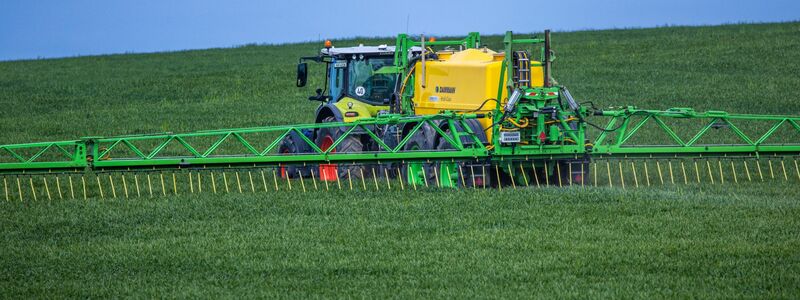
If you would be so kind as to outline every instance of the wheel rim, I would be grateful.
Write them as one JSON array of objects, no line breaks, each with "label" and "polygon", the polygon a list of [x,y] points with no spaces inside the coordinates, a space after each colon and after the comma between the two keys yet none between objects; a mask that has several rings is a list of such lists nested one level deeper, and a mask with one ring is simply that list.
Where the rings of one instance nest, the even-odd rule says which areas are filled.
[{"label": "wheel rim", "polygon": [[[320,148],[322,151],[326,151],[332,146],[334,142],[333,138],[329,135],[327,135],[323,137],[322,144],[321,142]],[[331,153],[335,153],[335,149],[334,148],[331,152]]]}]

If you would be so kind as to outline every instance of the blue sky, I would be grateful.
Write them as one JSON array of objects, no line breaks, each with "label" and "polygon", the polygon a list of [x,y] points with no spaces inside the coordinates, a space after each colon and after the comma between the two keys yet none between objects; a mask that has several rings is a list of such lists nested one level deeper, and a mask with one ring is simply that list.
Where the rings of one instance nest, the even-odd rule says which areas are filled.
[{"label": "blue sky", "polygon": [[567,30],[718,24],[745,22],[771,22],[800,20],[800,0],[673,0],[669,1],[625,0],[594,1],[588,0],[515,1],[465,0],[452,2],[411,0],[385,2],[379,1],[317,1],[299,0],[277,1],[234,0],[222,1],[200,0],[96,0],[1,0],[0,5],[0,60],[136,52],[147,52],[233,46],[254,43],[282,43],[357,36],[391,36],[402,32],[448,35],[460,35],[470,31],[478,31],[484,34],[499,33],[509,29],[520,32],[538,31],[542,29]]}]

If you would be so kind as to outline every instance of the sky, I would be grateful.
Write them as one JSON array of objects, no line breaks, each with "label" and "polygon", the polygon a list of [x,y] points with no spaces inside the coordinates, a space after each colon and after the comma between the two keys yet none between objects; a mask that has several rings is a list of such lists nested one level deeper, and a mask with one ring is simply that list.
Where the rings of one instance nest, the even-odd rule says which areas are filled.
[{"label": "sky", "polygon": [[274,44],[362,36],[393,36],[402,32],[433,35],[461,35],[474,30],[488,35],[512,30],[518,32],[534,32],[548,28],[559,31],[687,25],[705,25],[793,21],[800,20],[800,0],[676,0],[664,1],[634,0],[533,0],[523,1],[511,0],[495,1],[487,0],[435,1],[415,0],[389,1],[229,0],[223,1],[193,0],[0,0],[0,60],[48,58],[103,54],[151,52],[238,46],[248,44]]}]

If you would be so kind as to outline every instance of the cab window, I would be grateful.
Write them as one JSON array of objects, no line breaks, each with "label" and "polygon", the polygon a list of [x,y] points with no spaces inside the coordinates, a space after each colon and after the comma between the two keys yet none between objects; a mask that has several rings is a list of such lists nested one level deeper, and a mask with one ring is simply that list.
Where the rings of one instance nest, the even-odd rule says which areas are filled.
[{"label": "cab window", "polygon": [[384,67],[393,65],[393,57],[368,57],[363,59],[351,60],[348,65],[348,78],[347,91],[350,96],[360,100],[375,104],[387,104],[395,88],[396,75],[392,74],[378,74],[375,72]]}]

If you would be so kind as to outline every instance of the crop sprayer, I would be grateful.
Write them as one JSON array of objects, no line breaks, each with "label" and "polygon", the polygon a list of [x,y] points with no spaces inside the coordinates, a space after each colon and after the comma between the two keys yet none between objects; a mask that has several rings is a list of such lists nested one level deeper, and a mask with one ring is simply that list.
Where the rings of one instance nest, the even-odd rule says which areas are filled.
[{"label": "crop sprayer", "polygon": [[551,186],[609,186],[623,188],[656,185],[703,183],[721,184],[745,181],[800,181],[797,156],[800,151],[800,116],[736,114],[719,111],[699,112],[687,107],[653,111],[630,106],[613,109],[598,109],[588,102],[579,102],[552,78],[551,66],[554,59],[549,30],[540,38],[515,38],[510,31],[504,35],[502,51],[496,52],[482,45],[478,32],[457,40],[436,40],[399,34],[394,46],[382,45],[335,48],[328,40],[317,55],[299,58],[296,86],[306,86],[310,62],[325,65],[324,86],[308,99],[320,102],[313,124],[210,130],[193,132],[84,138],[66,141],[0,145],[0,170],[5,200],[77,199],[146,196],[193,193],[236,193],[281,190],[415,190],[425,188],[517,188]]}]

